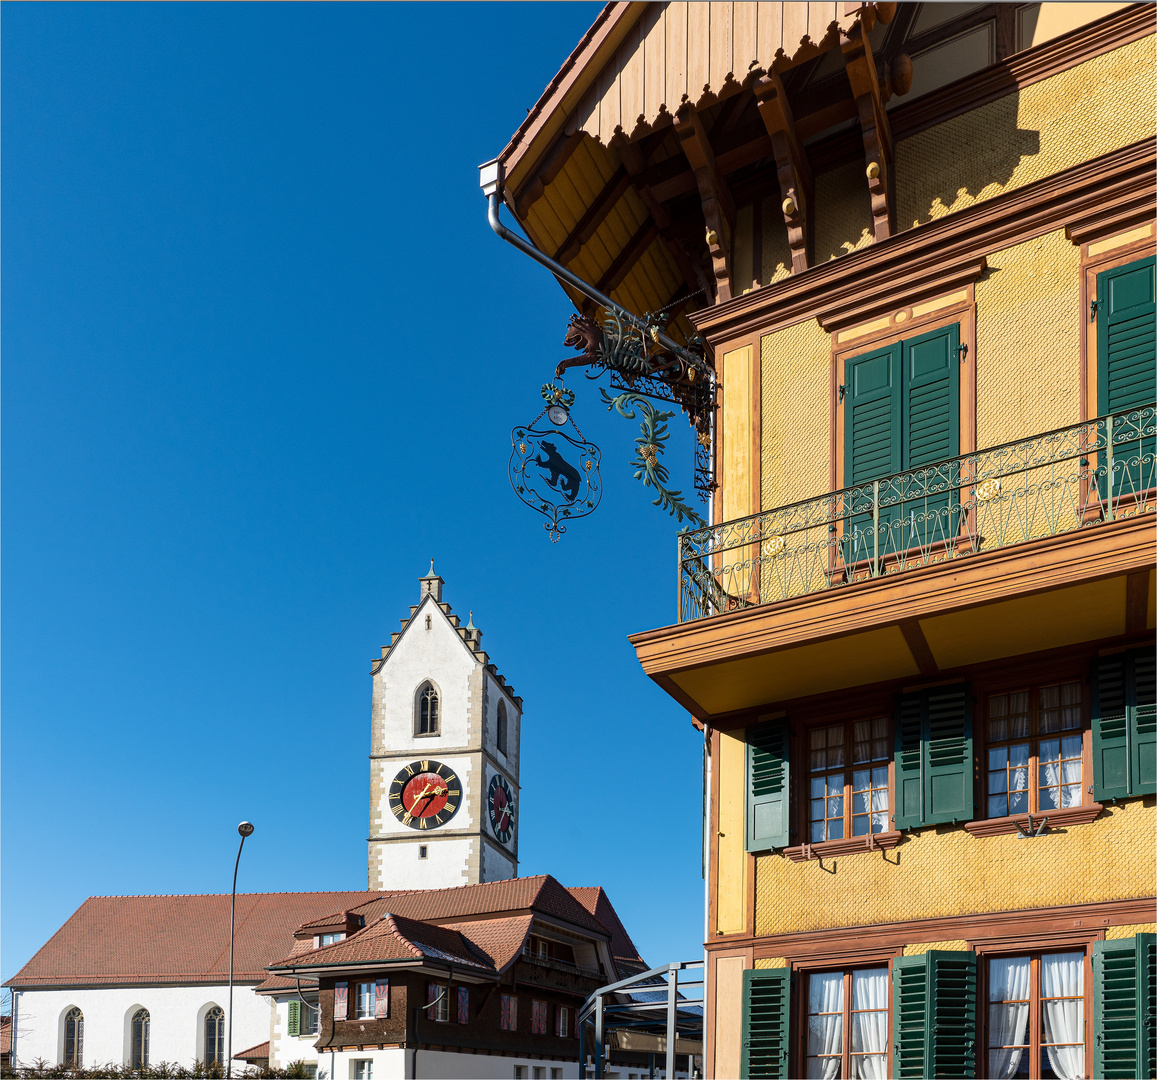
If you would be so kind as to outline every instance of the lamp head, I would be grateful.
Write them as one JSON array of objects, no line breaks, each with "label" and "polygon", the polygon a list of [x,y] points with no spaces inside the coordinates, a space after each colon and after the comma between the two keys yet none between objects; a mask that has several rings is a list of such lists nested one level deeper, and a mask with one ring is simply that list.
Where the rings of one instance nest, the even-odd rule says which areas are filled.
[{"label": "lamp head", "polygon": [[242,838],[246,838],[254,833],[254,825],[247,821],[242,821],[238,826],[238,833]]}]

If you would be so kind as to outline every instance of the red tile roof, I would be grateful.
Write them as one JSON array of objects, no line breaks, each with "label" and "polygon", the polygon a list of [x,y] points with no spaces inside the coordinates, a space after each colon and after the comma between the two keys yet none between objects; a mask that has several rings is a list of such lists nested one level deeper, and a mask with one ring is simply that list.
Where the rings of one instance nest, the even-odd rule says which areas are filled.
[{"label": "red tile roof", "polygon": [[270,1043],[267,1041],[233,1055],[235,1060],[268,1060],[269,1054]]},{"label": "red tile roof", "polygon": [[[222,983],[228,980],[230,896],[225,894],[90,897],[6,985],[19,988],[99,985],[125,982],[190,983]],[[238,982],[254,982],[266,979],[265,967],[290,949],[294,931],[304,920],[361,903],[382,894],[364,891],[319,892],[241,894],[237,896],[234,972]]]},{"label": "red tile roof", "polygon": [[618,959],[625,959],[645,964],[637,949],[618,916],[604,890],[600,887],[568,887],[567,891],[581,903],[586,910],[611,932],[611,942],[612,954]]},{"label": "red tile roof", "polygon": [[9,1055],[11,1051],[11,1015],[4,1015],[0,1017],[0,1055]]}]

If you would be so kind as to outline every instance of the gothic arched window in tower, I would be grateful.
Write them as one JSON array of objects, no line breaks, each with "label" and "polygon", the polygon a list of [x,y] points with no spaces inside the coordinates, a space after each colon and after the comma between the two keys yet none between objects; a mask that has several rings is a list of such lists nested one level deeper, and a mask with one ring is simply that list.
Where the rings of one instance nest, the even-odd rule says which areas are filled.
[{"label": "gothic arched window in tower", "polygon": [[440,704],[438,692],[428,680],[419,689],[417,697],[417,705],[415,721],[415,735],[435,735],[439,733],[440,713]]},{"label": "gothic arched window in tower", "polygon": [[83,1049],[84,1019],[82,1011],[74,1006],[65,1017],[64,1059],[62,1064],[72,1068],[79,1069],[83,1067]]},{"label": "gothic arched window in tower", "polygon": [[508,724],[507,712],[504,700],[499,700],[497,708],[497,717],[496,736],[497,748],[503,755],[507,755],[507,746]]}]

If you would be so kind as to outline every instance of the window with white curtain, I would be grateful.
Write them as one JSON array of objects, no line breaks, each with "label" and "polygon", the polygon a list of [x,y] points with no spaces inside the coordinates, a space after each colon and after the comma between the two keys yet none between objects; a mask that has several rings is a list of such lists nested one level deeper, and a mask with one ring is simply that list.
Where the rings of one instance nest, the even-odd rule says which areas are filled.
[{"label": "window with white curtain", "polygon": [[833,1080],[850,1077],[859,1080],[886,1080],[888,1073],[889,976],[887,967],[815,973],[808,976],[807,1059],[807,1077],[811,1080]]},{"label": "window with white curtain", "polygon": [[1081,806],[1083,785],[1083,719],[1082,682],[1074,681],[1044,685],[992,695],[988,699],[987,734],[987,817],[994,818]]},{"label": "window with white curtain", "polygon": [[887,717],[873,718],[809,729],[809,800],[808,805],[809,843],[887,831],[889,815],[889,763],[892,751]]},{"label": "window with white curtain", "polygon": [[1082,951],[989,959],[988,964],[988,1013],[987,1018],[988,1076],[994,1080],[1036,1077],[1063,1080],[1076,1080],[1085,1076],[1084,973],[1086,954]]}]

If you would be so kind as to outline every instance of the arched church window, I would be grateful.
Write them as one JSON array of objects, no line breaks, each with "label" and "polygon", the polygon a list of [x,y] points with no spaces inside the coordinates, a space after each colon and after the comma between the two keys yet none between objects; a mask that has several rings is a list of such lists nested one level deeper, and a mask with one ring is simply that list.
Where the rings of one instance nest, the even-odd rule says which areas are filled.
[{"label": "arched church window", "polygon": [[425,682],[419,690],[417,704],[417,713],[415,729],[417,735],[435,735],[439,733],[440,711],[440,704],[438,692],[431,683]]},{"label": "arched church window", "polygon": [[497,719],[496,738],[498,750],[505,755],[507,751],[508,722],[506,706],[504,700],[499,700],[497,708]]},{"label": "arched church window", "polygon": [[131,1022],[131,1067],[140,1069],[149,1065],[150,1015],[147,1009],[142,1008],[135,1013]]},{"label": "arched church window", "polygon": [[223,1010],[219,1006],[213,1006],[205,1015],[205,1052],[204,1059],[206,1064],[224,1064],[225,1018]]},{"label": "arched church window", "polygon": [[67,1014],[65,1018],[63,1064],[72,1068],[79,1069],[83,1067],[83,1052],[84,1020],[82,1011],[74,1006]]}]

